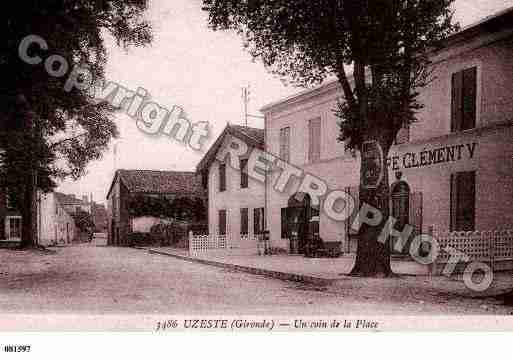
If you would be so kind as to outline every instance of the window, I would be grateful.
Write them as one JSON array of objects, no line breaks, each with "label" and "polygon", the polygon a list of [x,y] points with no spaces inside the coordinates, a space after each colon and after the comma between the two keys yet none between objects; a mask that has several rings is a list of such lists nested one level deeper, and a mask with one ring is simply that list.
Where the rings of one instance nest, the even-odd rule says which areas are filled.
[{"label": "window", "polygon": [[240,160],[240,164],[241,182],[241,188],[248,188],[249,186],[249,181],[247,169],[248,164],[248,160],[246,159],[242,159],[244,160]]},{"label": "window", "polygon": [[475,231],[475,191],[476,177],[475,172],[460,172],[451,175],[451,216],[450,231]]},{"label": "window", "polygon": [[406,143],[408,143],[410,140],[410,125],[408,124],[403,124],[403,125],[399,131],[398,132],[395,141],[395,145],[400,145]]},{"label": "window", "polygon": [[21,240],[21,233],[22,221],[21,217],[17,216],[15,217],[6,217],[6,239],[9,240]]},{"label": "window", "polygon": [[222,192],[226,191],[226,163],[225,165],[224,163],[219,165],[219,191]]},{"label": "window", "polygon": [[476,124],[476,111],[477,79],[477,67],[473,67],[456,73],[452,74],[452,88],[451,123],[451,132],[455,132],[475,128]]},{"label": "window", "polygon": [[287,127],[280,129],[280,151],[279,155],[282,160],[286,162],[290,162],[290,127]]},{"label": "window", "polygon": [[208,189],[208,171],[203,171],[201,175],[202,183],[203,190],[204,189]]},{"label": "window", "polygon": [[316,162],[320,160],[320,155],[321,133],[321,121],[320,117],[315,119],[308,122],[309,134],[309,143],[308,162]]},{"label": "window", "polygon": [[265,213],[264,212],[264,208],[255,208],[254,211],[254,233],[255,235],[260,234],[264,231],[264,217]]},{"label": "window", "polygon": [[219,217],[218,234],[222,235],[226,235],[227,225],[227,214],[226,210],[220,210],[219,213]]},{"label": "window", "polygon": [[240,234],[243,235],[247,235],[249,230],[249,215],[248,208],[242,208],[240,209],[241,223]]}]

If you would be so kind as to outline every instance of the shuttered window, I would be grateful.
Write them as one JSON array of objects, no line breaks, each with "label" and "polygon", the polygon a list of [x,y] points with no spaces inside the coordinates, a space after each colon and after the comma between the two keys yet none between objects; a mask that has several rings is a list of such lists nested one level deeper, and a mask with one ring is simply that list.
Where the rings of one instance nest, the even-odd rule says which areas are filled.
[{"label": "shuttered window", "polygon": [[317,119],[310,120],[308,125],[309,129],[309,143],[308,162],[316,162],[320,160],[321,138],[321,118],[315,118]]},{"label": "shuttered window", "polygon": [[290,160],[290,127],[286,127],[281,129],[280,130],[280,154],[279,152],[280,158],[284,161],[289,162]]},{"label": "shuttered window", "polygon": [[264,208],[255,208],[254,211],[254,232],[253,232],[255,235],[260,234],[264,231],[264,217],[265,213],[264,212]]},{"label": "shuttered window", "polygon": [[451,214],[450,231],[475,231],[475,194],[476,176],[475,172],[460,172],[451,175]]},{"label": "shuttered window", "polygon": [[227,215],[226,210],[220,210],[219,213],[219,217],[218,230],[220,235],[226,235],[227,225]]},{"label": "shuttered window", "polygon": [[246,159],[242,159],[244,160],[240,160],[240,164],[241,182],[241,188],[248,188],[249,184],[249,180],[247,170],[248,160]]},{"label": "shuttered window", "polygon": [[476,124],[477,82],[477,67],[474,67],[452,74],[452,94],[451,127],[451,131],[454,132],[475,128]]},{"label": "shuttered window", "polygon": [[219,191],[222,192],[226,191],[226,164],[220,164],[219,167]]},{"label": "shuttered window", "polygon": [[249,230],[249,219],[248,208],[242,208],[240,209],[241,223],[240,221],[241,225],[240,234],[243,235],[247,235]]}]

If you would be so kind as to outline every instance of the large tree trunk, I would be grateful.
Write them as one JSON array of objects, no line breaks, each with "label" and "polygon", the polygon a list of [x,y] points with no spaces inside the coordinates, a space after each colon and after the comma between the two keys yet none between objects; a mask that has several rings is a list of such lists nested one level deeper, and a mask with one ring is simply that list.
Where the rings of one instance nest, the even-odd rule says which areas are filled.
[{"label": "large tree trunk", "polygon": [[24,190],[23,201],[20,210],[22,218],[21,248],[29,248],[37,246],[36,239],[36,234],[34,228],[36,228],[37,214],[35,206],[35,193],[33,183],[32,184],[33,179],[31,174],[27,174],[25,179],[26,183]]},{"label": "large tree trunk", "polygon": [[360,205],[366,204],[378,209],[381,213],[383,219],[379,225],[375,226],[370,226],[364,223],[359,230],[355,265],[350,275],[370,277],[387,277],[392,275],[390,260],[390,248],[388,240],[384,243],[379,243],[378,238],[389,216],[390,211],[389,206],[389,187],[388,170],[386,164],[386,160],[390,147],[390,142],[382,135],[375,136],[369,136],[366,140],[373,140],[378,141],[383,151],[382,161],[381,166],[383,175],[378,187],[374,189],[370,189],[363,186],[363,182],[366,171],[372,164],[362,155],[362,159],[360,175],[360,187],[359,191]]},{"label": "large tree trunk", "polygon": [[20,210],[22,218],[21,248],[37,247],[37,173],[36,169],[37,163],[36,143],[39,139],[37,135],[36,117],[24,95],[20,93],[19,98],[20,110],[23,114],[23,122],[24,130],[31,135],[29,141],[26,145],[26,150],[30,152],[29,165],[23,179],[24,189],[23,197]]}]

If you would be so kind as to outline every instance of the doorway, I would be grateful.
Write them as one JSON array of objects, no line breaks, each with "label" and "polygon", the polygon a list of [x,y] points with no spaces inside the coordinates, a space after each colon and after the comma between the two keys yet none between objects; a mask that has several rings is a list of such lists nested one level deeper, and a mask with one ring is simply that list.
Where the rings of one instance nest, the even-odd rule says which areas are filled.
[{"label": "doorway", "polygon": [[307,242],[310,237],[310,223],[312,215],[311,202],[310,196],[306,193],[297,193],[288,199],[288,206],[285,210],[285,220],[287,231],[287,236],[289,240],[290,250],[290,254],[305,254]]},{"label": "doorway", "polygon": [[[410,187],[407,182],[400,180],[392,185],[391,190],[391,203],[392,217],[396,219],[397,221],[394,227],[396,230],[401,231],[410,223],[410,196],[411,192]],[[401,251],[395,248],[397,243],[400,239],[396,237],[390,237],[390,248],[392,254],[397,255],[404,256],[409,254],[409,251],[411,242],[411,238],[403,245]]]}]

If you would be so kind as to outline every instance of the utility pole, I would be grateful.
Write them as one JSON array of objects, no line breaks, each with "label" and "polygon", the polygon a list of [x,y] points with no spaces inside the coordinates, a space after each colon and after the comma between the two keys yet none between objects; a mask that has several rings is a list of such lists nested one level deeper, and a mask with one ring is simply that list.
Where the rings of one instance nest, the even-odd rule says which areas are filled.
[{"label": "utility pole", "polygon": [[253,115],[248,113],[248,105],[251,99],[250,95],[251,95],[250,85],[248,83],[248,86],[242,88],[242,98],[244,110],[244,123],[245,127],[248,127],[248,119],[251,118],[264,119],[264,117],[263,116]]}]

